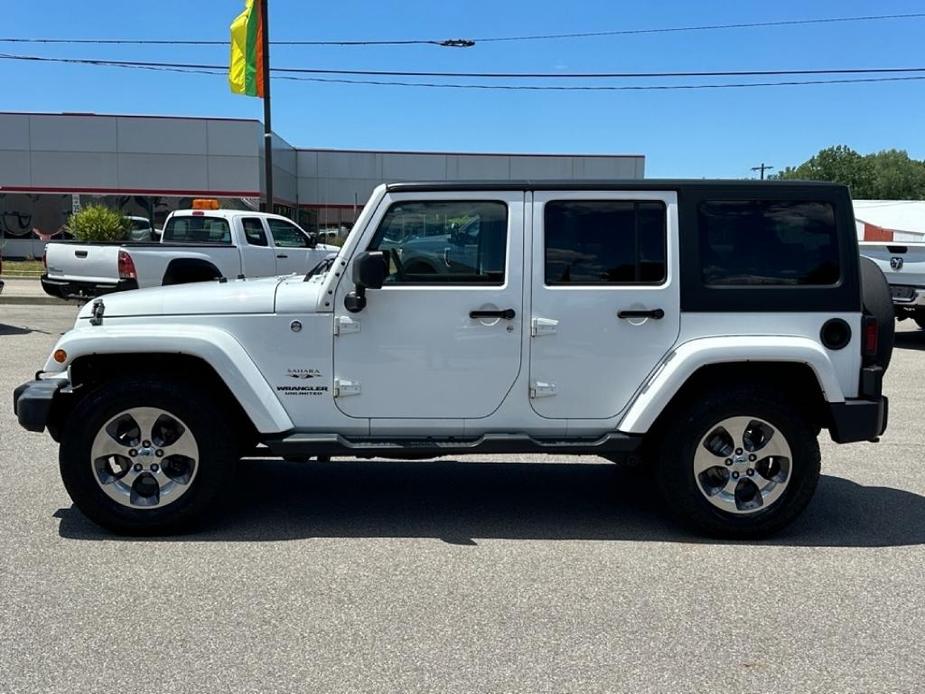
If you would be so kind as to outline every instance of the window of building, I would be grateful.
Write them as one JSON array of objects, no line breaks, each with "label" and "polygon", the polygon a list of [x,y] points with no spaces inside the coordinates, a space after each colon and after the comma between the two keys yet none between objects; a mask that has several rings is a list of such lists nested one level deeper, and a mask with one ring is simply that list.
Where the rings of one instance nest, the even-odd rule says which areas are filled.
[{"label": "window of building", "polygon": [[380,225],[369,249],[386,251],[390,264],[390,272],[386,282],[390,284],[465,284],[500,285],[504,284],[507,249],[507,204],[495,201],[422,201],[394,203],[389,209]]},{"label": "window of building", "polygon": [[309,239],[306,233],[293,224],[283,220],[271,218],[267,220],[276,246],[290,248],[305,248],[310,247]]},{"label": "window of building", "polygon": [[666,244],[667,230],[665,205],[657,201],[606,201],[571,200],[548,202],[545,206],[545,285],[591,285],[658,284],[666,279]]},{"label": "window of building", "polygon": [[243,218],[242,221],[245,237],[249,245],[268,247],[268,240],[261,220],[257,218]]},{"label": "window of building", "polygon": [[230,228],[226,219],[220,217],[198,216],[174,216],[168,220],[163,233],[164,242],[204,244],[231,244]]},{"label": "window of building", "polygon": [[826,202],[779,200],[729,200],[702,202],[698,208],[699,224],[699,239],[703,280],[706,285],[723,286],[749,285],[834,285],[840,278],[839,256],[834,207]]}]

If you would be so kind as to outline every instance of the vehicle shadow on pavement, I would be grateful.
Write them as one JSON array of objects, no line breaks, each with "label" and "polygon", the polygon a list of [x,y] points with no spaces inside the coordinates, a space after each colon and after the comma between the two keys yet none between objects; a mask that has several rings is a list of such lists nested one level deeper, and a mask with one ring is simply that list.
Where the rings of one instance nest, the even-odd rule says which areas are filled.
[{"label": "vehicle shadow on pavement", "polygon": [[[458,545],[477,545],[480,539],[643,541],[707,543],[727,543],[694,535],[669,522],[661,512],[655,488],[643,473],[622,469],[612,464],[552,462],[546,463],[430,461],[349,461],[294,463],[271,460],[243,462],[235,487],[235,498],[204,530],[171,538],[178,541],[272,541],[312,538],[434,538]],[[925,497],[898,489],[862,486],[841,478],[824,475],[808,510],[780,535],[753,544],[832,547],[882,547],[925,543]],[[73,508],[58,510],[61,536],[72,539],[133,541],[101,530]]]},{"label": "vehicle shadow on pavement", "polygon": [[916,331],[896,331],[894,339],[894,347],[902,349],[925,350],[925,330],[918,330]]},{"label": "vehicle shadow on pavement", "polygon": [[21,335],[29,334],[35,332],[44,332],[42,331],[37,331],[27,327],[16,326],[0,323],[0,336]]}]

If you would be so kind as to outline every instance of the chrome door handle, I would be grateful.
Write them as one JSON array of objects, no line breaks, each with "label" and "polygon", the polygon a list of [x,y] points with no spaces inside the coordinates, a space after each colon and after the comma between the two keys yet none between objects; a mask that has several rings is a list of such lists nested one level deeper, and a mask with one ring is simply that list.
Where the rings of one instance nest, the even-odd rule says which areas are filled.
[{"label": "chrome door handle", "polygon": [[617,315],[619,319],[644,318],[651,318],[655,320],[659,320],[663,318],[665,314],[664,310],[660,308],[655,309],[631,310],[620,310]]}]

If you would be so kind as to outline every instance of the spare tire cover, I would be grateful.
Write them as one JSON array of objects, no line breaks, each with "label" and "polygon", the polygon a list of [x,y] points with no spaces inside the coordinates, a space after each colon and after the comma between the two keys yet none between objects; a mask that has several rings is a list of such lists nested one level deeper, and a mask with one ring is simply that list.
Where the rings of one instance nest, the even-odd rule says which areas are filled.
[{"label": "spare tire cover", "polygon": [[886,370],[890,362],[894,343],[895,321],[895,312],[888,283],[883,273],[874,261],[865,257],[860,257],[860,264],[863,307],[865,315],[871,315],[877,318],[879,327],[878,351],[873,363],[881,366]]}]

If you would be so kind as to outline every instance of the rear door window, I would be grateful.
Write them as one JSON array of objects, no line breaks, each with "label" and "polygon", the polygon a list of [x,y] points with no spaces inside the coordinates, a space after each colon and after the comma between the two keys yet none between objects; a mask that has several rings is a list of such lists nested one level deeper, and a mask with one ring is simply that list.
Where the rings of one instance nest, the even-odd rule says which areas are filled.
[{"label": "rear door window", "polygon": [[662,202],[646,201],[569,200],[548,202],[545,206],[545,282],[546,286],[567,285],[611,285],[660,284],[666,280],[666,208]]},{"label": "rear door window", "polygon": [[262,222],[259,218],[242,218],[242,224],[246,240],[249,245],[267,247],[268,243],[267,237]]},{"label": "rear door window", "polygon": [[781,200],[718,200],[701,202],[698,208],[699,240],[703,283],[708,286],[778,286],[782,285],[829,286],[837,284],[840,278],[839,250],[834,207],[828,202]]},{"label": "rear door window", "polygon": [[169,219],[164,229],[163,236],[163,242],[199,244],[231,244],[231,235],[228,223],[224,218],[203,216],[176,216]]}]

